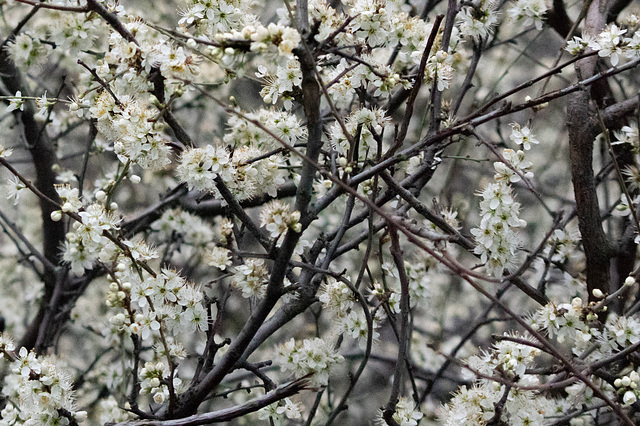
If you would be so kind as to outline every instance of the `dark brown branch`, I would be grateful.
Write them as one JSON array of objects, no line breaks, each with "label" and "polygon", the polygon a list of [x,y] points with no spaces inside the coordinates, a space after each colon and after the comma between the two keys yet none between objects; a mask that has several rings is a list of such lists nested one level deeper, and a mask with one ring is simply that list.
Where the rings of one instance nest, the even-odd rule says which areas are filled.
[{"label": "dark brown branch", "polygon": [[127,30],[123,23],[119,20],[116,14],[111,12],[104,6],[96,0],[87,0],[87,9],[94,11],[99,15],[117,32],[126,40],[129,42],[132,42],[138,46],[140,46],[133,34]]},{"label": "dark brown branch", "polygon": [[[14,116],[19,124],[26,146],[30,152],[36,176],[35,183],[32,187],[45,197],[39,197],[42,225],[43,250],[42,254],[51,264],[56,265],[61,261],[60,247],[65,237],[64,222],[54,222],[51,218],[51,213],[55,210],[60,209],[58,205],[47,202],[46,199],[60,200],[54,186],[56,182],[56,175],[53,170],[56,154],[52,144],[47,134],[35,120],[35,112],[31,102],[24,102],[24,111],[14,110]],[[28,328],[20,344],[33,349],[37,339],[38,322],[42,317],[56,286],[62,284],[57,281],[55,274],[44,274],[44,294],[41,301],[40,310],[33,322]],[[5,48],[0,53],[0,75],[7,90],[11,93],[21,92],[25,96],[29,96],[18,70],[11,61]],[[4,160],[3,165],[11,170],[13,168]]]},{"label": "dark brown branch", "polygon": [[[198,202],[193,197],[186,197],[181,200],[182,207],[189,211],[202,216],[216,216],[224,213],[228,208],[222,200],[209,200]],[[246,199],[239,201],[240,207],[247,208],[260,206],[273,199],[279,199],[291,197],[295,195],[298,190],[294,182],[288,182],[278,187],[276,196],[274,197],[269,194],[265,193]]]},{"label": "dark brown branch", "polygon": [[398,354],[394,374],[394,378],[391,393],[388,401],[383,411],[383,417],[389,426],[399,426],[393,417],[395,412],[400,390],[400,386],[403,380],[405,365],[408,361],[408,333],[410,303],[409,298],[409,279],[406,273],[399,240],[397,229],[390,225],[389,233],[391,238],[391,254],[398,272],[399,279],[401,290],[400,313],[400,331],[398,339]]},{"label": "dark brown branch", "polygon": [[229,421],[256,411],[271,404],[296,394],[308,387],[308,381],[305,377],[278,387],[274,391],[270,392],[265,395],[238,406],[207,413],[194,415],[182,419],[158,421],[154,420],[149,420],[133,422],[124,422],[116,424],[115,426],[188,426],[205,425],[220,422]]},{"label": "dark brown branch", "polygon": [[48,9],[61,11],[82,13],[90,11],[88,7],[79,7],[58,5],[45,3],[40,1],[24,0],[14,0],[20,3],[35,6],[35,7]]},{"label": "dark brown branch", "polygon": [[226,202],[230,210],[259,242],[265,250],[270,251],[271,243],[266,233],[261,230],[253,221],[230,191],[220,176],[216,174],[215,181],[216,187]]},{"label": "dark brown branch", "polygon": [[444,17],[443,15],[438,15],[433,24],[432,30],[422,55],[415,81],[408,98],[403,120],[401,124],[400,129],[395,138],[393,147],[390,150],[386,155],[391,155],[401,146],[405,139],[411,119],[413,115],[413,108],[423,81],[426,67],[428,59],[441,23]]},{"label": "dark brown branch", "polygon": [[[439,131],[442,119],[441,112],[442,92],[438,89],[437,76],[435,76],[432,88],[432,101],[430,106],[431,120],[429,124],[429,133],[433,133]],[[449,44],[457,13],[458,13],[457,0],[448,0],[448,4],[444,29],[442,35],[441,46],[441,50],[446,53],[448,52]]]},{"label": "dark brown branch", "polygon": [[[600,111],[600,117],[607,128],[616,128],[621,126],[624,124],[624,120],[635,111],[637,110],[640,105],[640,95],[636,95],[635,97],[616,103],[607,107]],[[594,137],[602,131],[600,121],[597,116],[592,116],[589,125],[589,131]]]},{"label": "dark brown branch", "polygon": [[[586,276],[589,300],[594,301],[593,290],[598,289],[607,294],[610,290],[610,259],[612,255],[602,224],[593,169],[593,146],[594,140],[590,130],[590,91],[583,87],[568,97],[567,106],[567,124],[569,136],[571,171],[579,226],[586,259]],[[585,31],[596,33],[604,27],[606,12],[600,1],[594,0],[587,14],[585,21]],[[576,62],[576,71],[579,79],[591,78],[595,73],[597,57],[593,56]]]},{"label": "dark brown branch", "polygon": [[[232,342],[224,356],[212,371],[208,372],[201,382],[189,389],[180,399],[180,404],[174,415],[178,417],[191,414],[196,411],[201,402],[205,400],[208,394],[215,389],[222,380],[234,367],[245,351],[271,311],[283,293],[283,281],[286,275],[292,255],[301,235],[290,230],[285,234],[283,242],[276,255],[264,298]],[[315,73],[316,64],[315,59],[307,46],[303,45],[294,51],[300,60],[303,77],[302,83],[303,103],[307,123],[308,135],[306,155],[303,156],[305,160],[301,173],[301,177],[296,194],[295,209],[305,217],[312,197],[313,183],[317,168],[317,160],[320,154],[322,145],[322,124],[320,110],[320,88]],[[287,146],[294,152],[298,152],[295,148]]]},{"label": "dark brown branch", "polygon": [[566,38],[570,33],[573,23],[567,13],[563,0],[553,0],[553,7],[546,14],[546,23],[558,33],[561,37]]}]

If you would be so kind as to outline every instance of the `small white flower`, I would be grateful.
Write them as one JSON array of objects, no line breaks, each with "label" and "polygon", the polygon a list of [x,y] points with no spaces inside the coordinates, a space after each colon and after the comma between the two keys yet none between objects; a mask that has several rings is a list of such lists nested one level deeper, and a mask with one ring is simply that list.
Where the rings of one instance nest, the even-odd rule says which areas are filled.
[{"label": "small white flower", "polygon": [[517,123],[511,123],[510,125],[512,128],[512,133],[509,138],[518,145],[522,145],[525,150],[531,150],[531,144],[538,144],[539,142],[534,136],[528,126],[522,127]]},{"label": "small white flower", "polygon": [[623,401],[625,405],[630,405],[636,402],[637,398],[635,392],[633,391],[626,391],[623,397]]},{"label": "small white flower", "polygon": [[205,260],[209,266],[213,266],[221,270],[226,270],[227,267],[231,265],[230,251],[225,248],[216,246],[209,250],[205,254]]},{"label": "small white flower", "polygon": [[11,148],[5,148],[1,143],[0,145],[0,158],[6,158],[12,155],[13,151]]},{"label": "small white flower", "polygon": [[8,199],[14,198],[14,205],[17,205],[21,194],[22,194],[27,187],[18,177],[14,176],[9,178],[7,184],[5,185],[6,197]]},{"label": "small white flower", "polygon": [[10,103],[8,107],[6,109],[7,113],[18,109],[21,111],[25,110],[24,109],[24,100],[23,102],[21,91],[17,91],[14,97],[10,99]]}]

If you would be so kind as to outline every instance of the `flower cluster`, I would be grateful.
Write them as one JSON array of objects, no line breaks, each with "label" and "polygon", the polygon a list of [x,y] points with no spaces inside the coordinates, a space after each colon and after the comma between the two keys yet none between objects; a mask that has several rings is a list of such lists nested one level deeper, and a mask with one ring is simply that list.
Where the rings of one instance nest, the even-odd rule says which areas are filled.
[{"label": "flower cluster", "polygon": [[[495,343],[490,352],[486,352],[481,356],[473,356],[469,358],[468,363],[472,370],[490,377],[497,372],[512,380],[517,381],[524,377],[526,369],[532,366],[536,356],[540,355],[541,351],[531,345],[517,343],[507,340],[503,340]],[[511,337],[507,335],[507,339]],[[518,337],[517,335],[512,337]]]},{"label": "flower cluster", "polygon": [[[496,407],[502,399],[505,392],[509,392],[500,416],[508,425],[544,425],[545,417],[555,413],[555,404],[534,391],[517,389],[508,390],[503,386],[494,381],[492,385],[477,383],[469,387],[464,386],[459,389],[447,406],[445,406],[440,414],[441,423],[448,426],[456,426],[465,424],[484,425],[496,416]],[[526,386],[534,386],[539,384],[535,377],[527,376],[529,379],[521,380],[520,384]]]},{"label": "flower cluster", "polygon": [[292,56],[292,51],[297,47],[301,40],[300,35],[295,28],[271,23],[267,27],[261,26],[257,27],[251,36],[251,51],[255,52],[259,52],[265,55],[278,55],[288,57]]},{"label": "flower cluster", "polygon": [[[396,405],[394,413],[392,417],[400,426],[416,426],[423,417],[424,415],[417,409],[414,401],[405,397],[400,397]],[[382,418],[382,410],[379,411],[379,420],[376,424],[385,425],[388,423]]]},{"label": "flower cluster", "polygon": [[[107,297],[107,305],[114,308],[122,308],[110,318],[110,323],[119,331],[138,335],[144,340],[155,337],[156,332],[162,327],[175,335],[207,330],[207,312],[202,303],[204,296],[201,290],[189,284],[176,271],[165,269],[155,277],[147,277],[143,279],[122,262],[111,280]],[[180,349],[177,345],[173,352],[179,353]]]},{"label": "flower cluster", "polygon": [[193,27],[196,35],[211,37],[218,33],[224,33],[243,28],[247,22],[251,22],[255,17],[249,13],[247,13],[250,8],[250,2],[242,0],[227,1],[223,0],[191,0],[189,6],[179,12],[183,16],[179,21],[180,27]]},{"label": "flower cluster", "polygon": [[124,422],[129,421],[133,418],[131,414],[120,407],[117,400],[113,396],[109,396],[108,398],[100,401],[100,405],[98,409],[99,414],[99,424],[105,424],[111,422]]},{"label": "flower cluster", "polygon": [[427,82],[431,82],[437,77],[437,82],[436,86],[439,91],[442,91],[449,88],[451,79],[452,79],[454,74],[453,61],[453,55],[449,55],[447,52],[439,51],[429,57],[426,69],[425,78]]},{"label": "flower cluster", "polygon": [[[296,116],[288,112],[262,108],[255,112],[243,114],[247,119],[237,116],[230,116],[228,122],[228,131],[224,137],[224,143],[235,146],[249,146],[269,150],[283,147],[273,136],[262,129],[266,129],[274,135],[290,145],[294,145],[306,139],[306,130]],[[263,128],[260,127],[248,120],[253,120],[261,124]]]},{"label": "flower cluster", "polygon": [[532,368],[536,359],[542,352],[537,346],[537,342],[526,337],[505,334],[504,338],[494,344],[491,350],[479,356],[471,356],[466,364],[470,374],[480,376],[469,389],[465,386],[461,387],[450,402],[443,409],[440,416],[445,425],[468,424],[485,424],[496,415],[496,406],[504,404],[500,415],[501,419],[509,424],[519,425],[544,424],[544,417],[553,414],[556,407],[553,401],[536,392],[516,387],[508,387],[503,384],[505,380],[527,387],[539,385],[539,377],[526,372]]},{"label": "flower cluster", "polygon": [[127,95],[118,95],[117,100],[107,91],[103,91],[96,99],[90,110],[91,116],[97,120],[96,125],[100,133],[108,140],[114,141],[114,151],[123,163],[129,161],[139,165],[144,168],[161,169],[169,163],[168,157],[169,149],[161,132],[162,126],[157,121],[158,111]]},{"label": "flower cluster", "polygon": [[62,209],[65,213],[72,212],[77,213],[83,205],[79,197],[79,188],[73,188],[68,184],[63,184],[61,185],[56,185],[55,188],[62,203]]},{"label": "flower cluster", "polygon": [[355,17],[349,27],[350,32],[354,34],[360,39],[366,42],[369,46],[374,47],[382,45],[387,41],[388,35],[391,29],[390,15],[387,10],[385,2],[366,0],[356,0],[352,2],[352,6],[350,11]]},{"label": "flower cluster", "polygon": [[229,152],[225,148],[208,145],[203,148],[194,148],[185,150],[182,154],[176,173],[179,179],[185,182],[189,185],[189,189],[194,189],[200,191],[205,191],[217,193],[214,178],[218,175],[226,182],[231,181],[235,172],[231,164]]},{"label": "flower cluster", "polygon": [[[488,272],[495,276],[501,276],[505,268],[513,266],[514,257],[521,241],[516,229],[526,226],[526,222],[519,218],[520,203],[516,202],[513,197],[511,183],[533,177],[533,173],[529,171],[532,164],[524,159],[524,151],[514,151],[510,149],[504,149],[500,163],[495,161],[494,166],[495,171],[494,182],[487,184],[479,194],[482,198],[480,205],[482,219],[479,228],[473,228],[470,232],[474,235],[477,244],[474,252],[479,255]],[[531,133],[529,127],[522,127],[516,123],[511,123],[512,131],[511,140],[528,151],[532,144],[540,143]]]},{"label": "flower cluster", "polygon": [[477,6],[465,6],[458,15],[458,18],[460,31],[464,36],[476,39],[487,39],[493,34],[494,28],[498,22],[499,14],[497,10],[498,6],[497,2],[490,0],[481,0]]},{"label": "flower cluster", "polygon": [[340,106],[348,106],[358,89],[370,91],[374,97],[383,99],[389,96],[393,89],[401,85],[406,86],[410,83],[408,80],[402,79],[399,73],[395,71],[379,57],[373,56],[365,56],[367,65],[361,64],[351,64],[345,60],[340,60],[338,64],[335,68],[326,70],[326,79],[333,82],[328,88],[328,91],[331,95],[335,103]]},{"label": "flower cluster", "polygon": [[632,59],[640,56],[640,33],[636,31],[632,37],[623,37],[627,30],[621,28],[614,24],[612,24],[595,37],[590,35],[583,35],[583,37],[574,36],[572,40],[568,41],[565,50],[574,55],[578,54],[587,48],[591,49],[598,52],[598,56],[610,58],[611,66],[616,66],[622,57]]},{"label": "flower cluster", "polygon": [[[52,357],[45,357],[39,358],[32,352],[23,347],[12,365],[11,371],[13,376],[12,386],[2,390],[13,398],[12,392],[16,393],[17,406],[8,403],[0,413],[3,425],[51,425],[76,423],[86,421],[87,413],[76,408],[72,377],[59,366],[57,361]],[[6,347],[2,351],[10,349]]]},{"label": "flower cluster", "polygon": [[515,151],[510,149],[505,149],[502,154],[505,162],[494,162],[494,168],[496,172],[494,179],[498,182],[514,183],[522,180],[522,177],[529,179],[533,177],[533,174],[530,170],[532,163],[524,160],[525,154],[522,150]]},{"label": "flower cluster", "polygon": [[[483,424],[493,416],[496,401],[503,396],[504,392],[509,392],[503,416],[509,419],[509,424],[543,424],[543,416],[554,413],[579,415],[581,407],[592,406],[594,402],[594,393],[581,382],[566,387],[568,398],[551,400],[527,391],[515,389],[508,390],[502,385],[490,379],[497,374],[513,382],[527,386],[536,385],[540,379],[526,372],[534,365],[535,357],[540,354],[540,350],[527,343],[526,339],[516,339],[506,335],[505,340],[497,343],[491,351],[480,357],[476,356],[469,358],[468,368],[482,377],[474,383],[472,388],[462,387],[440,416],[446,424]],[[537,310],[531,319],[534,328],[566,345],[580,362],[598,362],[640,342],[640,321],[632,317],[610,315],[603,327],[597,321],[597,315],[584,305],[579,298],[574,298],[570,304],[549,304]],[[589,378],[611,399],[616,394],[623,405],[635,404],[639,395],[640,377],[634,366],[614,371],[613,382],[606,381],[594,376]],[[526,395],[532,399],[528,402],[519,399]],[[632,278],[629,285],[635,283]],[[522,422],[526,418],[529,423]]]},{"label": "flower cluster", "polygon": [[477,244],[474,252],[479,255],[489,274],[500,277],[504,269],[513,266],[513,262],[516,251],[520,244],[520,238],[516,229],[526,225],[525,221],[519,218],[520,204],[514,200],[511,187],[507,182],[499,181],[487,185],[479,194],[482,198],[480,204],[482,219],[479,228],[473,228],[470,232],[474,235]]},{"label": "flower cluster", "polygon": [[220,177],[225,183],[231,192],[240,199],[251,199],[260,189],[275,196],[278,186],[284,182],[283,175],[279,169],[280,163],[279,158],[268,158],[257,161],[251,161],[263,153],[260,149],[246,146],[236,149],[232,158],[227,148],[208,145],[204,148],[193,148],[184,151],[176,171],[179,178],[188,184],[189,188],[213,193],[217,198],[221,198],[215,180],[216,176]]},{"label": "flower cluster", "polygon": [[200,248],[206,247],[213,240],[213,231],[210,225],[199,217],[191,214],[180,209],[169,209],[164,212],[160,218],[151,225],[151,229],[157,232],[157,241],[164,243],[168,243],[176,239],[178,239],[188,245]]},{"label": "flower cluster", "polygon": [[94,14],[61,14],[56,20],[56,30],[49,33],[51,41],[55,43],[56,49],[61,49],[66,52],[71,56],[76,56],[85,51],[91,50],[95,44],[96,38],[102,31],[100,18]]},{"label": "flower cluster", "polygon": [[381,310],[376,310],[372,319],[371,330],[370,328],[365,313],[360,305],[355,305],[356,296],[350,288],[343,282],[329,277],[323,286],[318,298],[323,306],[331,316],[335,326],[339,332],[351,337],[358,342],[360,349],[365,350],[369,334],[370,334],[373,342],[380,336],[376,330],[385,318]]},{"label": "flower cluster", "polygon": [[[81,211],[77,214],[81,217],[81,222],[73,222],[73,232],[69,232],[66,237],[63,259],[70,264],[72,270],[75,274],[79,275],[83,273],[85,269],[92,269],[93,265],[101,256],[105,259],[110,255],[106,254],[113,249],[113,244],[105,234],[106,231],[117,230],[120,220],[114,212],[107,210],[103,204],[95,203],[86,207],[85,211]],[[66,212],[65,208],[72,201],[65,201],[61,209]],[[72,195],[67,200],[73,200]],[[72,209],[76,208],[72,205]]]},{"label": "flower cluster", "polygon": [[583,304],[581,298],[574,298],[569,305],[566,303],[557,305],[550,303],[538,310],[531,318],[531,323],[534,329],[543,331],[550,337],[555,337],[558,341],[563,342],[566,340],[587,342],[592,339],[592,332],[583,319],[584,319]]},{"label": "flower cluster", "polygon": [[285,65],[278,65],[274,73],[270,74],[264,65],[259,66],[256,76],[264,79],[266,83],[260,92],[263,101],[268,104],[276,104],[279,99],[283,99],[283,106],[289,111],[293,105],[292,98],[294,91],[300,89],[302,81],[302,72],[300,68],[300,64],[296,59],[292,58],[287,61]]},{"label": "flower cluster", "polygon": [[630,374],[617,379],[614,382],[614,386],[618,389],[618,393],[623,394],[623,401],[625,405],[630,405],[636,402],[639,394],[638,387],[639,382],[640,384],[640,376],[635,370],[630,372]]},{"label": "flower cluster", "polygon": [[263,206],[260,216],[260,225],[266,228],[272,238],[277,239],[289,229],[299,233],[302,225],[299,223],[300,217],[300,211],[291,212],[288,204],[285,204],[277,200],[275,200]]},{"label": "flower cluster", "polygon": [[339,318],[344,317],[351,309],[354,305],[355,297],[352,290],[344,283],[332,277],[327,277],[326,281],[323,285],[320,293],[318,299],[323,305],[323,307]]},{"label": "flower cluster", "polygon": [[382,321],[386,318],[382,310],[377,310],[375,315],[372,319],[372,324],[370,329],[365,313],[360,306],[351,310],[349,313],[342,317],[338,317],[336,325],[338,330],[348,336],[357,341],[360,349],[365,350],[369,336],[371,335],[372,342],[376,342],[379,337],[379,333],[375,330],[380,328]]},{"label": "flower cluster", "polygon": [[268,281],[269,273],[264,261],[260,259],[248,259],[242,264],[235,267],[235,272],[232,279],[232,283],[234,286],[242,291],[242,296],[246,298],[254,297],[260,299],[264,297],[266,293],[266,285]]},{"label": "flower cluster", "polygon": [[37,65],[43,64],[46,60],[51,50],[51,45],[46,43],[42,43],[40,39],[27,33],[19,33],[12,42],[9,43],[7,50],[12,60],[16,65],[24,68],[28,68]]},{"label": "flower cluster", "polygon": [[[140,369],[139,374],[140,386],[142,395],[147,394],[151,394],[154,402],[160,404],[166,400],[169,396],[169,388],[167,384],[170,374],[169,370],[163,362],[146,362],[143,368]],[[176,389],[181,385],[181,379],[174,377],[173,380],[173,388]]]},{"label": "flower cluster", "polygon": [[313,374],[311,380],[313,385],[320,386],[327,386],[330,373],[336,364],[341,363],[344,359],[341,355],[337,354],[328,342],[320,338],[306,339],[297,344],[293,338],[278,347],[278,360],[281,367],[282,371],[290,371],[297,379],[308,374]]},{"label": "flower cluster", "polygon": [[385,114],[384,110],[378,109],[373,110],[364,108],[353,111],[349,117],[345,120],[345,126],[350,136],[348,137],[344,135],[342,128],[338,123],[334,123],[330,128],[330,140],[333,145],[343,156],[348,157],[350,148],[350,139],[354,138],[359,128],[360,130],[359,148],[358,152],[360,160],[364,160],[365,155],[375,156],[377,152],[377,147],[376,136],[380,136],[385,126],[389,123],[389,119]]},{"label": "flower cluster", "polygon": [[568,227],[563,230],[561,229],[556,229],[552,234],[547,244],[548,248],[547,254],[551,254],[551,260],[555,262],[563,263],[575,253],[581,238],[579,231],[576,227]]},{"label": "flower cluster", "polygon": [[285,398],[282,400],[267,406],[258,411],[258,418],[261,420],[268,420],[276,426],[284,425],[288,424],[287,419],[291,420],[300,419],[302,416],[300,404],[292,402],[289,398]]},{"label": "flower cluster", "polygon": [[525,27],[534,24],[537,30],[541,30],[543,22],[542,19],[544,14],[546,13],[547,7],[544,0],[517,0],[508,10],[507,12],[510,17],[517,22],[521,22]]}]

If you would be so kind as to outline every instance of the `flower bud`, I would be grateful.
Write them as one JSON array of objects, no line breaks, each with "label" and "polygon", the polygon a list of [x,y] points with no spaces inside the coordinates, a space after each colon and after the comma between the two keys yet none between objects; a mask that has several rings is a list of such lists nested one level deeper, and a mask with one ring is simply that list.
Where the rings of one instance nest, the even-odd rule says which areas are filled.
[{"label": "flower bud", "polygon": [[125,316],[124,313],[120,313],[116,315],[115,315],[109,319],[110,323],[116,326],[120,326],[124,324],[125,320]]},{"label": "flower bud", "polygon": [[56,210],[51,213],[50,217],[52,221],[57,222],[61,220],[62,218],[62,211],[58,210]]},{"label": "flower bud", "polygon": [[632,391],[628,391],[624,394],[623,399],[623,401],[625,405],[630,405],[636,402],[637,398],[634,392]]}]

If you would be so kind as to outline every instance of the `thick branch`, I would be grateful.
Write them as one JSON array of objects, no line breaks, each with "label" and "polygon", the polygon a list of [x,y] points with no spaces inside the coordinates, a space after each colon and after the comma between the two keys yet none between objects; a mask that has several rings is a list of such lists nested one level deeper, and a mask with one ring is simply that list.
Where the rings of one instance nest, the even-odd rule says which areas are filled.
[{"label": "thick branch", "polygon": [[[599,289],[605,293],[609,293],[609,274],[611,251],[602,226],[595,180],[592,166],[593,158],[593,138],[589,130],[590,118],[590,94],[586,87],[568,96],[567,111],[567,124],[569,132],[570,156],[572,180],[576,202],[576,208],[582,240],[586,258],[586,273],[589,298],[593,298],[592,293],[594,289]],[[586,30],[591,33],[597,33],[605,24],[606,9],[604,0],[594,0],[585,18]],[[579,80],[594,76],[597,57],[593,56],[576,62],[576,70]]]},{"label": "thick branch", "polygon": [[279,387],[263,396],[247,402],[241,405],[207,413],[194,415],[182,419],[158,421],[156,420],[150,420],[118,423],[116,426],[188,426],[205,425],[217,422],[222,422],[232,420],[250,413],[255,412],[264,407],[293,395],[303,390],[307,387],[307,378],[302,378]]}]

